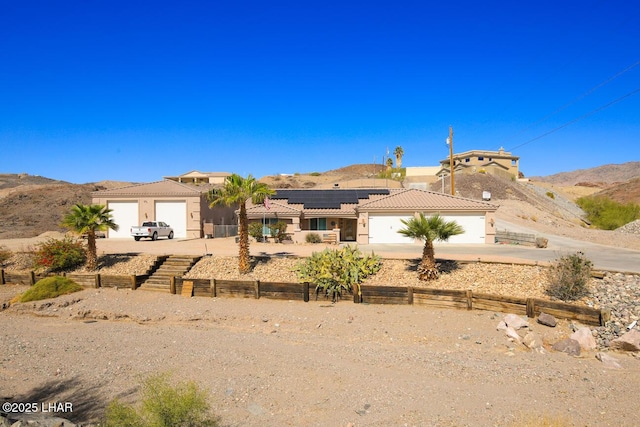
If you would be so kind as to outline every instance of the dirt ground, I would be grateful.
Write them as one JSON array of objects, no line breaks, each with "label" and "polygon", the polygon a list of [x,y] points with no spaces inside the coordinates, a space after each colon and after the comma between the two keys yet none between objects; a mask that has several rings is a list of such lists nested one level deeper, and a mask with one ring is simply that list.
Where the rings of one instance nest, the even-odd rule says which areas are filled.
[{"label": "dirt ground", "polygon": [[[174,379],[195,381],[210,392],[212,406],[226,426],[437,426],[520,425],[546,414],[569,425],[608,426],[637,426],[635,404],[640,391],[640,360],[627,354],[613,354],[623,369],[605,369],[593,352],[583,352],[580,358],[552,351],[534,352],[512,341],[496,328],[503,315],[491,312],[429,309],[417,306],[358,305],[345,301],[334,304],[323,301],[304,302],[221,298],[189,298],[152,292],[106,289],[89,289],[51,301],[15,305],[1,313],[0,382],[1,398],[16,402],[72,402],[74,413],[60,414],[78,422],[96,421],[109,401],[116,397],[133,402],[137,397],[135,391],[140,378],[159,372],[172,372]],[[554,329],[530,322],[530,328],[543,336],[546,345],[570,335],[569,323],[562,322]],[[4,286],[1,293],[20,291],[12,285]]]}]

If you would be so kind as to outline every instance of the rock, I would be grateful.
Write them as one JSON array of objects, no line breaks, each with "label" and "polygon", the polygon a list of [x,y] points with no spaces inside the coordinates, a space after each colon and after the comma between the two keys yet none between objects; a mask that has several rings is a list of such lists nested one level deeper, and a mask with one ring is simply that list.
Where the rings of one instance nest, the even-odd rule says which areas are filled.
[{"label": "rock", "polygon": [[636,352],[640,351],[640,331],[634,329],[615,339],[610,342],[610,348],[614,350]]},{"label": "rock", "polygon": [[543,312],[541,312],[537,319],[537,322],[543,325],[551,327],[555,327],[557,325],[557,321],[554,316],[551,315]]},{"label": "rock", "polygon": [[502,322],[501,320],[497,326],[497,330],[499,331],[502,330],[506,330],[507,328],[507,327],[506,323],[502,320]]},{"label": "rock", "polygon": [[591,331],[589,327],[581,327],[569,337],[576,341],[580,344],[581,349],[587,351],[595,350],[597,346],[595,338],[593,336]]},{"label": "rock", "polygon": [[581,350],[579,342],[570,338],[568,338],[553,344],[552,349],[559,352],[563,352],[573,356],[580,356]]},{"label": "rock", "polygon": [[607,354],[606,353],[598,352],[595,357],[602,362],[604,367],[606,368],[617,369],[622,369],[622,367],[619,363],[618,360]]},{"label": "rock", "polygon": [[520,343],[523,341],[515,329],[511,327],[507,327],[505,331],[507,336],[512,339]]},{"label": "rock", "polygon": [[535,241],[536,247],[539,248],[547,248],[548,243],[548,239],[543,237],[537,237]]},{"label": "rock", "polygon": [[533,350],[539,351],[543,351],[543,342],[542,337],[538,334],[534,332],[530,332],[525,335],[522,342],[525,346]]},{"label": "rock", "polygon": [[518,330],[529,326],[529,323],[525,320],[519,316],[514,314],[506,314],[503,319],[505,323],[508,327],[512,327],[513,329]]}]

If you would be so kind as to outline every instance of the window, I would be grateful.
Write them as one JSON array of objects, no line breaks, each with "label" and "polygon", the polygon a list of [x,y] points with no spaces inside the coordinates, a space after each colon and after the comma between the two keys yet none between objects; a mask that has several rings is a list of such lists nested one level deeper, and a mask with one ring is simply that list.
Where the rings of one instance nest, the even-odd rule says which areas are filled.
[{"label": "window", "polygon": [[478,161],[483,161],[484,159],[484,157],[482,156],[478,156]]},{"label": "window", "polygon": [[466,158],[465,161],[466,163],[470,162],[470,158]]},{"label": "window", "polygon": [[327,222],[326,218],[311,218],[310,221],[310,230],[327,230],[326,226]]},{"label": "window", "polygon": [[270,225],[275,224],[280,220],[277,218],[264,218],[262,224],[263,222],[263,235],[265,236],[269,236],[271,235],[271,231],[269,227]]}]

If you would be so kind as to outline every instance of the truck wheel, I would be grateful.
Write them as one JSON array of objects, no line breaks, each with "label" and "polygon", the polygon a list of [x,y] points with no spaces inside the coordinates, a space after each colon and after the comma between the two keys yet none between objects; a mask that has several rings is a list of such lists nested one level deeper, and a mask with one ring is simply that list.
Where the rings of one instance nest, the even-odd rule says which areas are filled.
[{"label": "truck wheel", "polygon": [[134,239],[135,241],[139,241],[140,239],[140,237],[139,236],[135,236]]},{"label": "truck wheel", "polygon": [[174,235],[173,231],[171,231],[168,236],[168,239],[173,239]]},{"label": "truck wheel", "polygon": [[157,232],[154,232],[151,239],[154,241],[157,240],[157,236],[158,236]]}]

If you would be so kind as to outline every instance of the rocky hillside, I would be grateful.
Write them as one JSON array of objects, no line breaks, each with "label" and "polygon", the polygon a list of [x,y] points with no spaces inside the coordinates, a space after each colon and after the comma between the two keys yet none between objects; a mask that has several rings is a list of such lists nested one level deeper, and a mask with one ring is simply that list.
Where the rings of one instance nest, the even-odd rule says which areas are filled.
[{"label": "rocky hillside", "polygon": [[635,161],[621,164],[610,164],[588,169],[582,169],[569,172],[560,173],[543,177],[534,177],[533,180],[538,180],[555,184],[567,186],[576,185],[580,183],[586,183],[589,185],[599,185],[604,186],[617,183],[625,182],[640,176],[640,162]]}]

